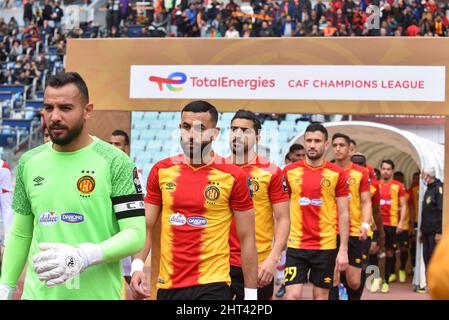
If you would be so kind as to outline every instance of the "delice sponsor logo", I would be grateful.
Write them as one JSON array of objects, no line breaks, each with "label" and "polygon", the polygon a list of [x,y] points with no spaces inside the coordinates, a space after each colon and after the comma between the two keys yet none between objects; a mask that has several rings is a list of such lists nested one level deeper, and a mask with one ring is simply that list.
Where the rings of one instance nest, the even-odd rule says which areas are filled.
[{"label": "delice sponsor logo", "polygon": [[187,221],[185,216],[183,214],[177,213],[173,213],[169,218],[170,223],[175,226],[180,226],[185,225]]},{"label": "delice sponsor logo", "polygon": [[72,224],[80,223],[84,221],[84,217],[82,214],[74,213],[65,213],[61,215],[61,221]]},{"label": "delice sponsor logo", "polygon": [[39,221],[41,225],[52,225],[57,223],[59,218],[56,212],[46,212],[40,215]]}]

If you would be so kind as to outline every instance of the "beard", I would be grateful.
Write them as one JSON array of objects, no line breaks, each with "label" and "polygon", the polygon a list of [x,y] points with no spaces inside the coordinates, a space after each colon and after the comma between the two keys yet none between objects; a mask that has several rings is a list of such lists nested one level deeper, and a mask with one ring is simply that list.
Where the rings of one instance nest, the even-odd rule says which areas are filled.
[{"label": "beard", "polygon": [[323,156],[324,152],[324,151],[321,152],[317,150],[315,154],[312,155],[308,152],[306,153],[308,158],[313,161],[318,160]]},{"label": "beard", "polygon": [[211,151],[212,147],[212,139],[208,141],[202,141],[200,144],[193,142],[192,146],[190,140],[186,141],[184,141],[181,136],[180,141],[180,143],[184,153],[190,160],[193,164],[202,164],[204,156]]},{"label": "beard", "polygon": [[[47,127],[50,137],[53,143],[61,146],[65,146],[69,144],[73,141],[79,136],[83,129],[84,125],[84,121],[80,121],[71,129],[68,127],[64,125],[56,123],[57,124],[52,124]],[[66,130],[66,134],[61,136],[56,135],[52,130],[54,130],[55,129],[61,129]]]}]

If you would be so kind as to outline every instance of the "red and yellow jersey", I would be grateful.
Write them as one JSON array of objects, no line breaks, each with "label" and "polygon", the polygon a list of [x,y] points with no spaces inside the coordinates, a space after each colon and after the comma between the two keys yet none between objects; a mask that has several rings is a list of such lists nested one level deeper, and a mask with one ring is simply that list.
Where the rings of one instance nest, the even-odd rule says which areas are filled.
[{"label": "red and yellow jersey", "polygon": [[[258,155],[253,162],[240,166],[250,177],[253,193],[253,200],[255,215],[255,232],[259,263],[265,261],[271,251],[274,234],[274,221],[272,204],[288,201],[289,197],[288,191],[281,169]],[[237,267],[241,266],[240,257],[240,244],[237,233],[234,218],[231,227],[230,243],[231,253],[230,264]]]},{"label": "red and yellow jersey", "polygon": [[[404,195],[406,203],[406,215],[404,221],[403,230],[410,230],[410,205],[414,205],[413,204],[411,201],[411,195],[409,191],[408,190],[404,190]],[[398,215],[400,216],[400,211],[398,211]]]},{"label": "red and yellow jersey", "polygon": [[400,198],[405,196],[403,184],[395,180],[390,181],[392,182],[387,183],[379,182],[380,196],[380,203],[382,219],[384,226],[390,226],[397,227],[400,218],[399,213],[400,202],[399,201]]},{"label": "red and yellow jersey", "polygon": [[233,211],[245,211],[253,208],[249,187],[249,179],[243,170],[233,164],[225,164],[224,159],[216,155],[209,164],[199,167],[193,167],[185,162],[185,156],[181,154],[161,161],[154,165],[148,177],[146,202],[155,205],[161,206],[161,252],[158,288],[167,289],[181,288],[210,283],[223,282],[230,284],[229,267],[230,252],[229,245],[229,236]]},{"label": "red and yellow jersey", "polygon": [[[351,165],[344,169],[347,179],[347,184],[349,188],[349,232],[350,236],[358,237],[362,222],[361,192],[370,192],[369,175],[368,171],[363,167],[357,165],[351,162]],[[338,231],[338,224],[337,229]]]},{"label": "red and yellow jersey", "polygon": [[375,179],[371,179],[370,184],[370,190],[372,203],[373,207],[375,205],[379,205],[380,203],[380,196],[379,181]]},{"label": "red and yellow jersey", "polygon": [[324,162],[322,166],[314,168],[308,165],[303,160],[289,165],[284,168],[284,174],[290,194],[290,205],[291,229],[288,244],[290,248],[317,250],[327,250],[336,248],[337,232],[337,210],[336,197],[348,197],[348,190],[346,180],[346,176],[343,170],[337,166],[327,161]]},{"label": "red and yellow jersey", "polygon": [[419,203],[419,184],[414,184],[416,185],[412,185],[409,190],[410,194],[411,202],[412,200],[415,212],[415,223],[416,225],[418,221]]}]

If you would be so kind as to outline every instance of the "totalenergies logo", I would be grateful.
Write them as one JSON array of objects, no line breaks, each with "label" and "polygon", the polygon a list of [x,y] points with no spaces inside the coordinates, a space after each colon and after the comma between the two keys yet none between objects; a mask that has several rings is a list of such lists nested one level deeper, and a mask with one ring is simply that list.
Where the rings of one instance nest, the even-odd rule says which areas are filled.
[{"label": "totalenergies logo", "polygon": [[[167,90],[168,88],[171,92],[172,91],[178,92],[183,90],[183,87],[178,86],[184,84],[187,80],[187,75],[181,72],[175,72],[171,74],[166,78],[155,76],[150,76],[149,79],[150,82],[156,82],[158,85],[160,91],[163,91],[163,84],[166,84]],[[177,86],[179,87],[174,87]]]}]

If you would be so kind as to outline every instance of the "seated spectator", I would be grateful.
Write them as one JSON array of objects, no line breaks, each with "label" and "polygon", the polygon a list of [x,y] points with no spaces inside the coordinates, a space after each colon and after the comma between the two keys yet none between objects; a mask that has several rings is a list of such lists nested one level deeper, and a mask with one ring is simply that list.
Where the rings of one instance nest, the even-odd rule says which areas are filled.
[{"label": "seated spectator", "polygon": [[230,25],[228,30],[226,31],[225,36],[227,38],[239,38],[240,36],[239,32],[236,30],[234,25]]},{"label": "seated spectator", "polygon": [[259,32],[259,36],[262,37],[272,37],[274,36],[273,31],[269,26],[267,21],[263,21],[261,27],[260,31]]},{"label": "seated spectator", "polygon": [[222,36],[220,32],[215,29],[215,27],[211,26],[210,26],[207,31],[206,33],[206,37],[209,38],[221,38]]}]

